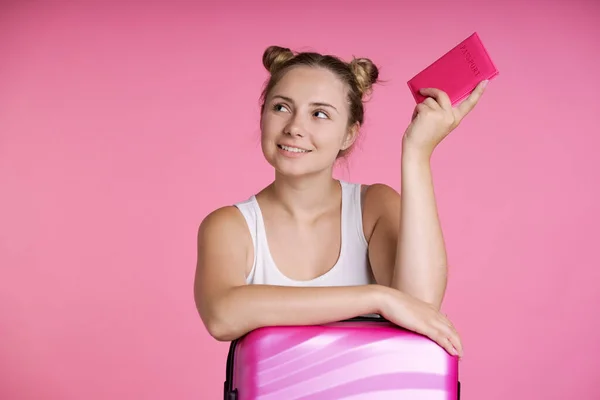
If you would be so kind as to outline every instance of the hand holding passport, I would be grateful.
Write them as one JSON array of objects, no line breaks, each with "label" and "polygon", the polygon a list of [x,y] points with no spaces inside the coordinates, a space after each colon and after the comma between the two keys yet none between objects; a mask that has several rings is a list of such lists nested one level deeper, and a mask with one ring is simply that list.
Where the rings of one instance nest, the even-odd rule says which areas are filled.
[{"label": "hand holding passport", "polygon": [[404,145],[409,145],[410,150],[416,148],[429,157],[438,143],[446,137],[475,106],[481,96],[488,81],[496,77],[499,73],[476,32],[468,37],[407,82],[410,90],[417,104],[411,122],[404,135]]},{"label": "hand holding passport", "polygon": [[436,88],[446,92],[453,106],[467,97],[481,81],[494,79],[500,73],[491,59],[478,34],[474,33],[446,53],[407,82],[412,95],[417,103],[424,101],[426,96],[419,93],[420,88]]}]

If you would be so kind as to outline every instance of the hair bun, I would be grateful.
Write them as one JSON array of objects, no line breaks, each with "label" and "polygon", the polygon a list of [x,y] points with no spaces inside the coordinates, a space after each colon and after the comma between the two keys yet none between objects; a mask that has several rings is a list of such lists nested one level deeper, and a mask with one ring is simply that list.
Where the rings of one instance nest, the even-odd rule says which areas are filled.
[{"label": "hair bun", "polygon": [[265,51],[263,55],[262,61],[265,68],[272,74],[286,62],[294,57],[294,53],[288,48],[281,47],[277,46],[269,46]]},{"label": "hair bun", "polygon": [[379,75],[379,71],[377,67],[370,59],[366,58],[354,58],[349,64],[350,68],[354,75],[359,89],[363,95],[370,94],[373,85],[377,82]]}]

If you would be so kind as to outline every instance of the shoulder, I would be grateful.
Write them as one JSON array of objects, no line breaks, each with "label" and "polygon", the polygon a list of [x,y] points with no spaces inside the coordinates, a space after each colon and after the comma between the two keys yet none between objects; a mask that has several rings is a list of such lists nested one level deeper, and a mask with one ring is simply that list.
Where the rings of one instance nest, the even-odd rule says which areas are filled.
[{"label": "shoulder", "polygon": [[396,225],[395,221],[400,219],[400,194],[393,188],[386,184],[378,183],[372,184],[363,184],[362,202],[363,224],[365,236],[369,240],[376,226],[381,219],[392,222],[392,225]]},{"label": "shoulder", "polygon": [[227,287],[244,284],[247,271],[251,268],[252,242],[249,231],[246,227],[244,219],[235,206],[227,206],[213,210],[201,222],[198,229],[195,289],[196,296],[202,296],[196,301],[205,303],[214,291]]},{"label": "shoulder", "polygon": [[239,209],[235,206],[225,206],[216,209],[207,214],[200,224],[198,230],[198,241],[204,243],[213,243],[217,241],[223,241],[224,243],[231,244],[232,240],[244,240],[250,238],[245,219]]},{"label": "shoulder", "polygon": [[378,201],[384,200],[385,201],[397,201],[400,199],[400,195],[395,189],[390,186],[386,184],[380,183],[373,184],[363,184],[365,195],[365,200]]},{"label": "shoulder", "polygon": [[379,214],[389,207],[397,208],[400,204],[400,194],[393,188],[387,184],[379,183],[374,183],[376,184],[363,185],[363,211],[371,213]]},{"label": "shoulder", "polygon": [[353,187],[353,190],[360,188],[361,196],[361,201],[364,207],[364,202],[375,203],[379,201],[399,201],[400,197],[399,193],[395,189],[388,185],[383,183],[370,183],[370,184],[358,182],[350,182],[342,181],[347,185]]}]

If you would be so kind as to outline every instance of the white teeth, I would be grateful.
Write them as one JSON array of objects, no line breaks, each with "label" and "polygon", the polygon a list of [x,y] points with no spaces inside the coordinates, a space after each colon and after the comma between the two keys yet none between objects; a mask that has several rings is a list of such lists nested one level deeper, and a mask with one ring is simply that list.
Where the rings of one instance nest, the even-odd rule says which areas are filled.
[{"label": "white teeth", "polygon": [[300,148],[289,147],[284,145],[280,145],[280,147],[284,150],[291,152],[295,152],[302,153],[308,152],[308,150],[298,149]]}]

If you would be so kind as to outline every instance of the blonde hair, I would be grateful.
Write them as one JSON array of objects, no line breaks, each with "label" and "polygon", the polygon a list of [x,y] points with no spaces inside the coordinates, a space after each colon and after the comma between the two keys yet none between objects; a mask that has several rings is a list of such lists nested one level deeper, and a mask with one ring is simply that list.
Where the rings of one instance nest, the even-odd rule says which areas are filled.
[{"label": "blonde hair", "polygon": [[[290,49],[277,46],[270,46],[264,51],[262,61],[264,66],[270,74],[269,78],[261,95],[261,113],[264,109],[265,102],[271,90],[291,68],[298,66],[320,67],[328,70],[335,74],[346,86],[348,90],[349,117],[348,126],[358,123],[362,126],[364,119],[364,99],[371,94],[373,85],[378,82],[379,70],[375,64],[368,58],[354,58],[348,63],[335,56],[321,54],[313,52],[302,52],[294,54]],[[338,157],[344,157],[352,150],[350,148],[339,152]]]}]

